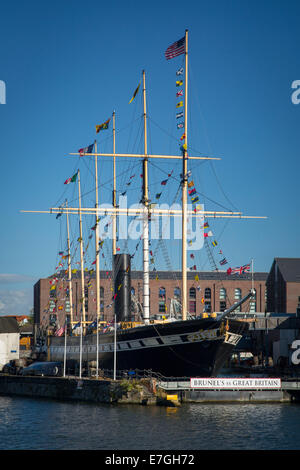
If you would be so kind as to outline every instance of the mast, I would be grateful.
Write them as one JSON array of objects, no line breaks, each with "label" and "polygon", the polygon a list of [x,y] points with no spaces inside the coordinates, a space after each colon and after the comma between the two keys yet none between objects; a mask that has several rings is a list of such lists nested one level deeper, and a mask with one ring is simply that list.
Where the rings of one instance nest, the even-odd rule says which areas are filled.
[{"label": "mast", "polygon": [[188,93],[188,29],[185,32],[185,129],[184,134],[185,134],[183,150],[183,169],[182,173],[183,177],[182,184],[182,319],[186,321],[187,313],[187,266],[186,255],[187,233],[187,161],[188,157],[187,152],[187,115]]},{"label": "mast", "polygon": [[[67,221],[67,236],[68,256],[68,273],[69,287],[69,291],[70,311],[70,320],[71,326],[73,323],[73,310],[72,291],[72,280],[71,263],[70,244],[69,224],[69,215],[68,211],[66,211]],[[68,207],[68,203],[66,199],[66,208]]]},{"label": "mast", "polygon": [[[100,310],[100,271],[99,248],[99,238],[98,219],[99,217],[97,212],[98,206],[98,179],[97,160],[98,156],[95,156],[95,207],[96,211],[95,234],[95,241],[96,263],[96,325],[97,323],[96,329],[97,333],[96,334],[96,376],[98,379],[98,374],[99,342],[99,334],[98,329]],[[94,144],[95,148],[95,153],[97,153],[97,143],[96,139]]]},{"label": "mast", "polygon": [[143,203],[144,207],[143,222],[143,300],[144,320],[147,325],[150,319],[149,302],[149,241],[148,198],[148,169],[147,146],[147,125],[146,102],[146,93],[145,76],[145,72],[143,69],[143,102],[144,114],[143,112],[144,120],[144,148],[143,171]]},{"label": "mast", "polygon": [[[95,235],[95,240],[96,262],[96,312],[97,320],[98,320],[100,313],[100,271],[99,250],[99,239],[98,220],[98,216],[97,212],[98,206],[98,179],[97,160],[97,156],[95,156],[95,206],[96,212]],[[97,153],[97,143],[95,139],[95,153]]]},{"label": "mast", "polygon": [[[113,202],[113,206],[115,209],[117,205],[116,202],[116,178],[115,149],[115,111],[113,111],[113,192],[112,196]],[[114,256],[116,253],[116,213],[113,214],[112,225],[112,230],[113,234],[112,241],[112,252]]]},{"label": "mast", "polygon": [[[83,323],[85,329],[85,299],[84,282],[84,278],[83,257],[83,248],[82,227],[82,223],[81,204],[81,200],[80,179],[80,170],[78,169],[78,182],[79,204],[79,225],[80,239],[79,237],[80,245],[80,249],[81,271],[81,289],[82,309],[82,313],[81,322],[84,322]],[[82,323],[81,323],[81,327],[82,327]]]}]

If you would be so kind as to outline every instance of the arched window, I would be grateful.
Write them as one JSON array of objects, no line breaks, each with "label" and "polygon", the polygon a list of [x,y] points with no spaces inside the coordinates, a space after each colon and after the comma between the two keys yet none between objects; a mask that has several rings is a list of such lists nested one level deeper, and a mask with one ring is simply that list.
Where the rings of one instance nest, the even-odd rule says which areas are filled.
[{"label": "arched window", "polygon": [[256,289],[253,289],[254,293],[254,295],[255,296],[251,297],[249,307],[250,305],[250,312],[256,312]]},{"label": "arched window", "polygon": [[196,297],[196,289],[193,287],[192,286],[189,290],[189,297],[195,299]]},{"label": "arched window", "polygon": [[[240,300],[241,300],[242,296],[242,292],[240,288],[235,288],[234,295],[234,301],[237,302]],[[236,312],[241,312],[241,306],[239,306],[233,311]]]},{"label": "arched window", "polygon": [[104,287],[100,286],[100,298],[103,299],[104,297]]},{"label": "arched window", "polygon": [[133,287],[131,287],[131,293],[134,297],[135,293],[135,288]]},{"label": "arched window", "polygon": [[226,289],[224,288],[220,288],[220,292],[219,297],[220,300],[225,300],[226,298]]},{"label": "arched window", "polygon": [[166,289],[164,287],[160,287],[159,290],[159,298],[165,299],[166,295]]},{"label": "arched window", "polygon": [[174,290],[174,296],[176,300],[179,300],[181,297],[181,289],[179,287],[175,287]]},{"label": "arched window", "polygon": [[209,288],[205,288],[204,298],[207,299],[211,299],[211,289]]},{"label": "arched window", "polygon": [[242,297],[242,293],[240,288],[235,288],[235,300],[241,300]]}]

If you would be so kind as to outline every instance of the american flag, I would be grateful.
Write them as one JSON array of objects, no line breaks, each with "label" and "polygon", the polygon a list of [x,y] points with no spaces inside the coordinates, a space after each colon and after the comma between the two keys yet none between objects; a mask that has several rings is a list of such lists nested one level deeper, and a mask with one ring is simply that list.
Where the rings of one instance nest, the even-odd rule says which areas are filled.
[{"label": "american flag", "polygon": [[65,327],[66,326],[60,328],[60,329],[55,332],[55,336],[62,336],[65,331]]},{"label": "american flag", "polygon": [[175,57],[184,53],[185,51],[185,37],[182,38],[174,43],[170,46],[169,46],[165,52],[165,56],[167,60],[171,59]]}]

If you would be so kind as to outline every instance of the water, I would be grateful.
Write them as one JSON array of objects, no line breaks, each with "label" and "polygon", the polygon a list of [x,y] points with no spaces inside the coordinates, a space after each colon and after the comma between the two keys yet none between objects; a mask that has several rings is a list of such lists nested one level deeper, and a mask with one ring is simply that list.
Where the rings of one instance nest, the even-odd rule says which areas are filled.
[{"label": "water", "polygon": [[300,450],[300,404],[185,404],[178,408],[169,408],[154,406],[124,405],[106,405],[40,400],[16,397],[0,397],[0,450],[104,450],[149,450],[153,449],[168,450],[296,450]]}]

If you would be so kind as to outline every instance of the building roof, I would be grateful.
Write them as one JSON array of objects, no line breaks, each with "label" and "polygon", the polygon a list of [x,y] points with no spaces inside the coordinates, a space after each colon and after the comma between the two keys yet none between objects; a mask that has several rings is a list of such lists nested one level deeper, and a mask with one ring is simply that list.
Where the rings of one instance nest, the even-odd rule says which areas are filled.
[{"label": "building roof", "polygon": [[[211,280],[220,281],[228,280],[237,281],[235,280],[247,281],[252,280],[252,273],[228,275],[226,271],[188,271],[187,276],[188,280],[193,280],[197,274],[199,278],[199,282],[205,280]],[[182,280],[182,275],[181,271],[150,271],[149,274],[150,279],[155,279],[157,275],[160,280]],[[254,281],[266,281],[268,274],[267,272],[255,272],[253,276]],[[141,271],[131,270],[131,279],[143,279],[143,272]],[[112,276],[112,271],[106,271],[100,270],[100,279],[106,279]],[[62,270],[54,276],[58,278],[65,278],[65,270]],[[81,273],[79,269],[77,272],[72,275],[72,279],[80,279]],[[91,278],[95,278],[95,271],[91,272],[85,272],[85,276]],[[49,275],[49,279],[53,277]]]},{"label": "building roof", "polygon": [[286,282],[300,282],[300,258],[275,258],[274,261],[277,264],[280,271],[283,277]]},{"label": "building roof", "polygon": [[14,317],[4,316],[0,316],[0,334],[3,333],[18,333],[19,331],[19,326],[17,321]]}]

